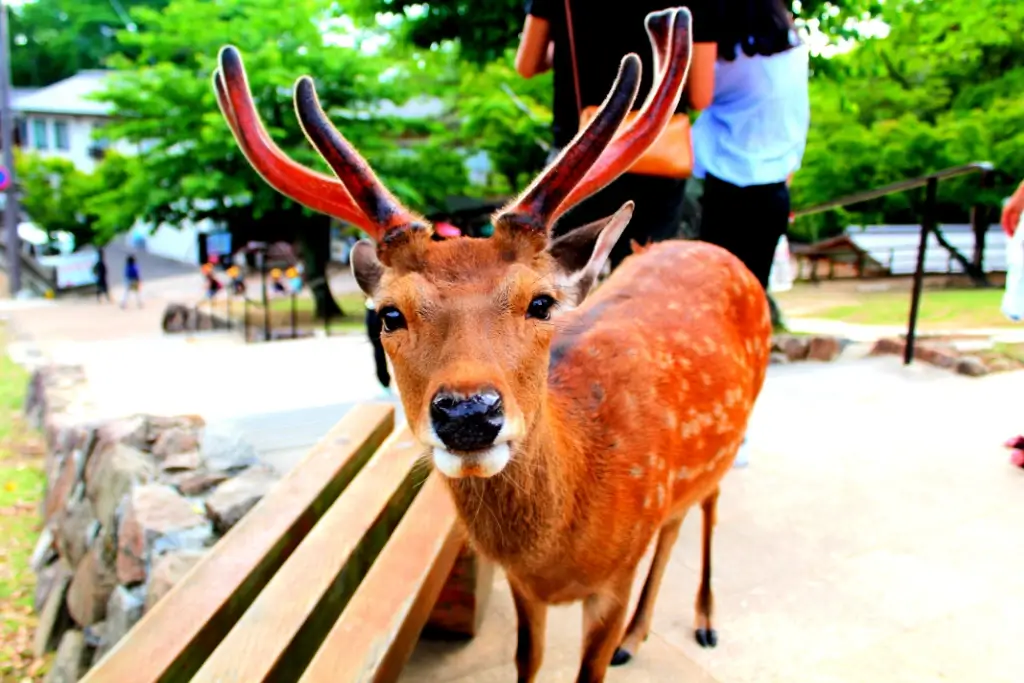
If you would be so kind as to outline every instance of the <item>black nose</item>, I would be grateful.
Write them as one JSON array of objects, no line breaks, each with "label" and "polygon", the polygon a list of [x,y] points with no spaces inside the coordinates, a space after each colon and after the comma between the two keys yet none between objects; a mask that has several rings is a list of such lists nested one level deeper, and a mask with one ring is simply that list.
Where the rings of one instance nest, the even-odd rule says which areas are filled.
[{"label": "black nose", "polygon": [[487,390],[473,395],[464,396],[444,391],[439,392],[432,400],[430,410],[434,430],[444,445],[452,451],[469,452],[484,449],[492,445],[503,425],[503,407],[500,395],[495,390]]}]

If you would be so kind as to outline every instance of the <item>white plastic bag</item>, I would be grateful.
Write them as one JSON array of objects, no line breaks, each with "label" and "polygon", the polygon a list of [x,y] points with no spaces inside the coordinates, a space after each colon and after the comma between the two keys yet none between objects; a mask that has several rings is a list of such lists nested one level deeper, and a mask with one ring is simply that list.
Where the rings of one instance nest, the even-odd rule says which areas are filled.
[{"label": "white plastic bag", "polygon": [[794,275],[787,236],[783,235],[777,243],[769,279],[769,285],[768,289],[770,293],[785,292],[793,288]]},{"label": "white plastic bag", "polygon": [[1009,238],[1007,245],[1007,265],[1006,288],[1002,301],[1001,310],[1009,319],[1015,322],[1024,322],[1024,218],[1022,218],[1013,236]]}]

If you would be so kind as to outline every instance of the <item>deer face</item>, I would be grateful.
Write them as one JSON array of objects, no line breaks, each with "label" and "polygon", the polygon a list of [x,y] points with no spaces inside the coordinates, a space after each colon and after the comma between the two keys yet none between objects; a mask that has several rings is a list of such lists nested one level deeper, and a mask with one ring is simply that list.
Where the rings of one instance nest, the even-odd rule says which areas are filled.
[{"label": "deer face", "polygon": [[677,8],[649,14],[645,23],[655,55],[656,84],[636,119],[619,130],[636,97],[641,65],[635,54],[626,55],[607,99],[585,128],[518,198],[494,217],[494,237],[433,242],[429,222],[404,208],[378,180],[366,162],[330,122],[319,104],[311,78],[301,77],[295,87],[296,112],[305,134],[337,176],[333,178],[296,164],[274,145],[255,110],[239,53],[232,46],[222,49],[213,81],[220,108],[245,157],[270,185],[303,205],[362,227],[377,243],[358,243],[352,254],[353,271],[362,290],[374,299],[385,329],[381,339],[393,364],[408,419],[415,434],[432,449],[437,468],[448,477],[493,476],[503,469],[543,408],[550,346],[559,314],[578,304],[589,291],[633,211],[629,202],[614,215],[550,241],[549,229],[560,215],[625,172],[662,133],[678,104],[688,68],[691,44],[689,10]]},{"label": "deer face", "polygon": [[448,477],[491,476],[503,470],[538,416],[546,387],[550,345],[558,315],[578,304],[586,296],[633,211],[629,203],[609,219],[585,226],[549,244],[530,236],[499,229],[491,239],[458,238],[441,242],[419,239],[392,255],[390,267],[383,266],[372,243],[360,242],[352,252],[353,271],[363,291],[372,298],[383,323],[382,343],[390,356],[410,427],[422,442],[432,448],[434,464]]}]

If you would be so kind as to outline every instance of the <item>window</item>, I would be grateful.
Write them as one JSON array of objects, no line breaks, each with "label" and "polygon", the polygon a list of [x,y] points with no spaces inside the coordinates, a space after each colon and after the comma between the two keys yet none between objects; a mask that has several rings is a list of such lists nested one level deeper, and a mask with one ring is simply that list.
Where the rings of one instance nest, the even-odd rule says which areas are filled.
[{"label": "window", "polygon": [[16,145],[20,147],[24,147],[28,146],[28,132],[26,119],[18,118],[16,121]]},{"label": "window", "polygon": [[34,148],[38,150],[44,150],[48,149],[48,128],[46,119],[32,119],[32,140]]},{"label": "window", "polygon": [[57,149],[66,151],[70,149],[69,131],[67,122],[63,121],[54,121],[54,144]]}]

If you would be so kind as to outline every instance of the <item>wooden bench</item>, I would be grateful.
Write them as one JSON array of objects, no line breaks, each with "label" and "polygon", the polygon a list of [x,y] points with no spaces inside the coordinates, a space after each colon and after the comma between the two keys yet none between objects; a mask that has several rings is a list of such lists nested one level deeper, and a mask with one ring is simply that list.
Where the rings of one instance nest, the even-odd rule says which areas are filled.
[{"label": "wooden bench", "polygon": [[178,584],[82,679],[88,683],[255,683],[259,681],[343,682],[397,680],[423,628],[471,636],[476,631],[489,591],[492,571],[466,550],[464,535],[443,482],[420,460],[424,450],[405,426],[394,432],[394,409],[389,405],[358,405]]}]

